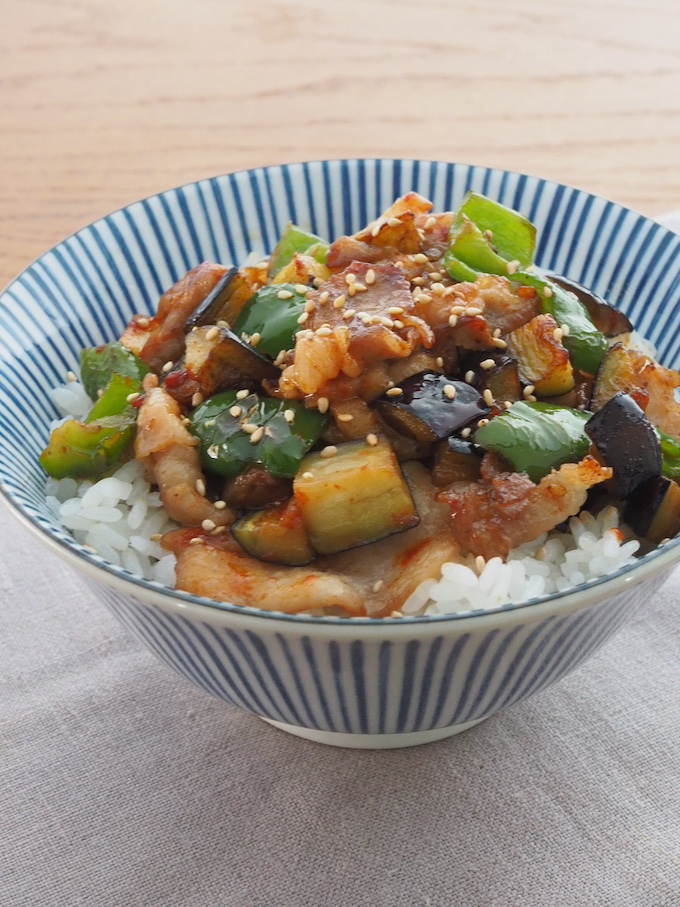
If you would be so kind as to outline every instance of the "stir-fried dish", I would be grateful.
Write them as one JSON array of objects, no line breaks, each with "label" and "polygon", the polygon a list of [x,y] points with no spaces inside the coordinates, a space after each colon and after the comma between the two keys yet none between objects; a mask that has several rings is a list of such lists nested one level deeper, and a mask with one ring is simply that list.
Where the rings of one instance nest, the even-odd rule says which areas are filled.
[{"label": "stir-fried dish", "polygon": [[680,531],[680,409],[675,396],[680,374],[660,365],[632,339],[633,326],[623,314],[578,285],[535,267],[535,229],[526,217],[471,192],[456,212],[433,213],[429,201],[410,192],[357,234],[327,242],[290,223],[267,261],[238,268],[203,262],[163,294],[155,316],[135,315],[119,339],[81,353],[81,381],[95,403],[84,421],[71,419],[56,427],[40,462],[51,477],[100,478],[134,456],[159,491],[166,512],[180,527],[164,535],[162,545],[177,556],[177,588],[208,598],[292,613],[333,608],[346,615],[389,615],[424,581],[437,576],[443,564],[469,554],[486,559],[502,556],[584,510],[614,503],[637,534],[655,545]]}]

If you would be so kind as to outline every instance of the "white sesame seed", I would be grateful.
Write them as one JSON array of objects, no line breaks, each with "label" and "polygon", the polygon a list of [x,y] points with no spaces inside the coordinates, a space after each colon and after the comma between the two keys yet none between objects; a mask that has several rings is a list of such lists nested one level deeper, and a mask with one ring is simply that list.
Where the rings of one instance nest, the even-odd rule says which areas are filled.
[{"label": "white sesame seed", "polygon": [[555,341],[559,343],[562,341],[563,335],[562,329],[560,327],[556,327],[553,331],[552,335]]},{"label": "white sesame seed", "polygon": [[388,314],[393,316],[396,315],[401,315],[405,313],[403,307],[395,306],[387,308]]},{"label": "white sesame seed", "polygon": [[287,409],[282,413],[285,419],[290,425],[294,421],[295,417],[295,412],[291,409]]},{"label": "white sesame seed", "polygon": [[240,400],[244,399],[249,395],[250,391],[246,389],[240,389],[236,394],[236,400]]},{"label": "white sesame seed", "polygon": [[342,294],[334,299],[333,303],[333,307],[338,310],[342,309],[345,304],[346,300],[346,294]]},{"label": "white sesame seed", "polygon": [[217,458],[219,452],[219,448],[217,444],[213,444],[208,448],[207,453],[210,458],[213,459]]},{"label": "white sesame seed", "polygon": [[329,445],[320,451],[319,456],[322,458],[330,458],[334,457],[337,453],[337,446]]},{"label": "white sesame seed", "polygon": [[562,324],[560,327],[563,337],[565,337],[569,336],[570,330],[569,325],[567,324]]},{"label": "white sesame seed", "polygon": [[191,403],[193,407],[197,407],[203,403],[204,398],[202,392],[195,392],[191,399]]},{"label": "white sesame seed", "polygon": [[318,302],[321,306],[322,305],[329,299],[329,295],[330,295],[328,290],[323,290],[325,291],[321,292],[318,298]]},{"label": "white sesame seed", "polygon": [[374,583],[372,587],[372,592],[377,593],[381,590],[384,585],[384,580],[379,580]]},{"label": "white sesame seed", "polygon": [[471,384],[474,380],[475,378],[475,374],[473,370],[468,370],[465,374],[464,379],[466,383]]},{"label": "white sesame seed", "polygon": [[456,387],[450,384],[446,384],[443,389],[443,392],[448,399],[454,400],[456,396]]},{"label": "white sesame seed", "polygon": [[507,349],[507,342],[501,338],[495,336],[492,340],[492,344],[497,348],[502,350]]},{"label": "white sesame seed", "polygon": [[455,315],[461,315],[465,313],[465,307],[460,305],[454,305],[453,307],[452,305],[450,312]]},{"label": "white sesame seed", "polygon": [[214,506],[216,510],[221,510],[225,509],[227,505],[225,500],[218,500],[214,502]]},{"label": "white sesame seed", "polygon": [[216,528],[216,524],[213,520],[209,519],[203,520],[201,525],[204,530],[208,532],[213,530]]},{"label": "white sesame seed", "polygon": [[313,479],[314,475],[312,471],[307,471],[302,474],[302,478],[308,480]]},{"label": "white sesame seed", "polygon": [[475,559],[475,567],[478,573],[481,574],[486,566],[486,562],[484,556],[478,555]]},{"label": "white sesame seed", "polygon": [[424,224],[424,229],[429,230],[433,228],[437,224],[437,220],[435,216],[431,216],[427,218]]},{"label": "white sesame seed", "polygon": [[514,275],[519,269],[521,263],[517,260],[513,260],[506,263],[506,271],[508,275]]},{"label": "white sesame seed", "polygon": [[131,403],[138,399],[141,395],[140,392],[134,392],[129,394],[126,398],[126,402]]},{"label": "white sesame seed", "polygon": [[456,287],[454,286],[449,286],[445,288],[443,295],[444,297],[448,297],[456,294]]},{"label": "white sesame seed", "polygon": [[349,285],[355,282],[356,282],[356,275],[352,273],[349,273],[345,275],[345,281],[347,285]]},{"label": "white sesame seed", "polygon": [[277,297],[282,300],[287,300],[293,298],[293,293],[287,290],[283,289],[277,292]]},{"label": "white sesame seed", "polygon": [[333,330],[329,327],[323,326],[316,330],[315,335],[321,337],[326,337],[331,336]]},{"label": "white sesame seed", "polygon": [[219,525],[221,526],[217,526],[212,532],[211,535],[213,536],[217,536],[222,534],[226,532],[227,531],[227,527],[223,525]]},{"label": "white sesame seed", "polygon": [[250,339],[250,345],[254,347],[257,346],[261,339],[261,334],[258,332],[254,332]]},{"label": "white sesame seed", "polygon": [[386,395],[391,397],[395,397],[402,396],[403,392],[402,388],[398,387],[392,387],[386,391]]},{"label": "white sesame seed", "polygon": [[495,400],[491,391],[488,387],[483,392],[483,398],[486,404],[491,407],[495,404]]},{"label": "white sesame seed", "polygon": [[150,540],[153,541],[159,541],[163,538],[163,534],[159,532],[160,533],[154,533],[149,536]]},{"label": "white sesame seed", "polygon": [[259,427],[251,423],[245,422],[241,426],[241,430],[248,434],[252,435]]},{"label": "white sesame seed", "polygon": [[465,315],[472,317],[478,316],[482,314],[483,310],[478,307],[474,306],[469,307],[465,308]]},{"label": "white sesame seed", "polygon": [[189,426],[191,424],[191,420],[188,417],[184,416],[180,418],[181,423],[185,426]]},{"label": "white sesame seed", "polygon": [[509,410],[512,406],[513,405],[511,401],[507,400],[503,402],[503,405],[504,409]]},{"label": "white sesame seed", "polygon": [[301,284],[296,284],[294,288],[296,293],[300,295],[306,295],[308,291],[309,288],[305,285]]},{"label": "white sesame seed", "polygon": [[367,292],[367,287],[363,284],[358,282],[353,285],[354,287],[355,292],[358,293]]},{"label": "white sesame seed", "polygon": [[356,313],[356,310],[352,309],[349,309],[344,312],[342,316],[344,320],[348,321],[352,319]]},{"label": "white sesame seed", "polygon": [[496,364],[495,359],[490,358],[480,361],[480,367],[485,370],[493,369]]},{"label": "white sesame seed", "polygon": [[224,320],[218,320],[216,323],[218,327],[220,327],[228,329],[230,328],[230,326],[228,322]]},{"label": "white sesame seed", "polygon": [[524,399],[528,400],[526,401],[529,402],[537,402],[537,397],[534,395],[530,395]]},{"label": "white sesame seed", "polygon": [[242,409],[240,406],[234,405],[229,410],[230,415],[234,418],[238,418],[241,414],[242,413]]},{"label": "white sesame seed", "polygon": [[443,284],[439,282],[435,282],[431,284],[430,288],[433,293],[438,296],[442,296],[445,290],[445,288]]},{"label": "white sesame seed", "polygon": [[196,545],[200,545],[204,544],[204,540],[201,536],[196,536],[190,539],[188,544],[193,546]]},{"label": "white sesame seed", "polygon": [[394,328],[398,330],[404,328],[404,323],[400,320],[395,320],[393,324]]},{"label": "white sesame seed", "polygon": [[137,327],[147,328],[150,323],[150,319],[147,317],[139,317],[136,321]]},{"label": "white sesame seed", "polygon": [[171,361],[167,361],[162,367],[161,371],[165,374],[172,370],[173,366],[174,368],[174,363]]},{"label": "white sesame seed", "polygon": [[418,253],[414,255],[414,262],[421,264],[424,264],[428,262],[428,259],[426,255],[422,253]]},{"label": "white sesame seed", "polygon": [[306,323],[309,317],[309,313],[305,311],[304,310],[298,318],[297,321],[298,324],[302,325]]},{"label": "white sesame seed", "polygon": [[205,496],[206,490],[205,482],[200,478],[195,481],[195,488],[199,495]]},{"label": "white sesame seed", "polygon": [[454,314],[451,314],[448,319],[448,325],[453,328],[457,327],[458,320],[458,316]]},{"label": "white sesame seed", "polygon": [[307,300],[304,305],[303,311],[308,312],[306,313],[313,314],[316,310],[316,303],[312,300]]},{"label": "white sesame seed", "polygon": [[493,332],[493,337],[496,338],[500,337],[501,333],[501,329],[499,328],[495,328]]},{"label": "white sesame seed", "polygon": [[336,419],[337,421],[345,423],[353,421],[353,415],[349,413],[341,413],[336,415]]},{"label": "white sesame seed", "polygon": [[373,285],[376,280],[376,272],[372,269],[368,269],[364,276],[365,283],[368,285]]},{"label": "white sesame seed", "polygon": [[377,446],[378,442],[378,438],[374,433],[369,433],[365,439],[367,444],[372,447]]},{"label": "white sesame seed", "polygon": [[320,277],[316,277],[313,281],[314,287],[318,289],[319,288],[323,285],[324,281],[324,279]]},{"label": "white sesame seed", "polygon": [[250,443],[253,444],[259,443],[262,439],[264,435],[264,426],[260,426],[250,435]]},{"label": "white sesame seed", "polygon": [[494,241],[493,240],[493,233],[490,229],[486,229],[483,233],[484,237],[490,242]]},{"label": "white sesame seed", "polygon": [[395,321],[389,318],[382,316],[380,319],[380,323],[384,326],[391,329],[395,327]]},{"label": "white sesame seed", "polygon": [[443,368],[444,364],[444,359],[440,356],[436,358],[435,363],[438,368]]},{"label": "white sesame seed", "polygon": [[382,226],[382,224],[379,220],[373,227],[371,231],[371,236],[376,238],[379,234]]},{"label": "white sesame seed", "polygon": [[477,426],[478,428],[482,428],[489,424],[489,419],[483,418],[478,421]]},{"label": "white sesame seed", "polygon": [[469,437],[471,433],[471,429],[469,427],[465,428],[461,431],[461,437],[465,439]]},{"label": "white sesame seed", "polygon": [[542,295],[546,298],[550,298],[553,296],[553,292],[551,288],[549,286],[545,286],[542,290]]},{"label": "white sesame seed", "polygon": [[535,386],[531,384],[528,384],[523,390],[523,394],[524,398],[529,397],[533,394],[535,390]]},{"label": "white sesame seed", "polygon": [[432,302],[432,297],[429,295],[424,293],[420,293],[414,297],[414,301],[419,304],[428,304]]},{"label": "white sesame seed", "polygon": [[420,277],[416,277],[411,279],[411,283],[415,286],[421,287],[425,284],[424,278]]},{"label": "white sesame seed", "polygon": [[219,329],[217,326],[213,326],[206,332],[205,339],[210,341],[216,338],[219,334]]},{"label": "white sesame seed", "polygon": [[329,407],[329,402],[328,398],[322,396],[318,398],[317,404],[317,408],[319,412],[323,414],[327,412]]},{"label": "white sesame seed", "polygon": [[356,285],[351,283],[348,286],[348,291],[347,289],[348,294],[351,298],[355,296],[356,294]]},{"label": "white sesame seed", "polygon": [[387,224],[392,227],[400,226],[402,222],[398,217],[392,217],[387,220]]}]

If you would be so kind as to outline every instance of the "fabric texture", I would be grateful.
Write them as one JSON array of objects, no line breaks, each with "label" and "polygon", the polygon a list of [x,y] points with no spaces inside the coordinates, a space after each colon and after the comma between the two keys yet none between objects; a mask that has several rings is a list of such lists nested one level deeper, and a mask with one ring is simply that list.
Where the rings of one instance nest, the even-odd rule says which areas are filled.
[{"label": "fabric texture", "polygon": [[554,687],[450,740],[413,749],[377,752],[334,749],[296,739],[199,691],[159,662],[120,627],[70,568],[50,554],[2,507],[0,523],[0,907],[318,907],[583,907],[680,907],[680,570],[676,571],[653,601],[588,663]]}]

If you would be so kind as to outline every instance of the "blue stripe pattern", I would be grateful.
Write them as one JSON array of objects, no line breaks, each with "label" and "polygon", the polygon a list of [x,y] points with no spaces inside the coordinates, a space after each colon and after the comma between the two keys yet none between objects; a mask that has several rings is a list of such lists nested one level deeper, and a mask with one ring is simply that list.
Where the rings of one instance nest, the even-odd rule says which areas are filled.
[{"label": "blue stripe pattern", "polygon": [[[58,545],[101,567],[98,590],[125,625],[165,662],[209,693],[274,720],[321,729],[359,733],[403,733],[464,723],[506,707],[558,680],[600,646],[641,602],[644,587],[580,612],[534,621],[529,606],[517,609],[516,622],[507,629],[482,633],[456,629],[458,616],[409,621],[441,626],[441,633],[423,636],[363,639],[359,623],[354,637],[343,632],[329,643],[315,634],[315,625],[343,621],[251,612],[260,619],[261,631],[244,633],[224,621],[246,609],[206,603],[203,623],[140,602],[135,587],[161,588],[137,579],[85,552],[53,519],[44,502],[44,478],[36,460],[48,437],[48,421],[58,415],[47,394],[78,362],[80,349],[117,337],[134,313],[152,314],[161,292],[203,259],[239,264],[250,253],[265,256],[289,219],[327,238],[358,230],[402,194],[413,190],[432,199],[436,211],[454,208],[471,187],[525,213],[538,228],[537,263],[585,284],[621,309],[656,348],[664,365],[679,368],[680,278],[680,237],[636,213],[576,189],[521,174],[464,165],[424,161],[350,160],[284,165],[216,177],[153,196],[118,211],[73,234],[28,267],[0,296],[0,489],[9,502]],[[107,581],[112,576],[127,579],[130,595],[114,592]],[[308,627],[309,633],[288,636],[285,630],[290,624]],[[201,602],[185,594],[172,592],[171,597]]]}]

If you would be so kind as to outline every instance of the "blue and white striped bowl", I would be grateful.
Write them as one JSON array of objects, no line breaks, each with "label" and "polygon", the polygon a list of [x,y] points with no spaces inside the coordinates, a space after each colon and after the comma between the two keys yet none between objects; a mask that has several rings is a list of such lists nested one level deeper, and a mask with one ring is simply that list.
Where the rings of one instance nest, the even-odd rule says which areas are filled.
[{"label": "blue and white striped bowl", "polygon": [[601,198],[548,181],[504,171],[428,161],[352,160],[278,166],[226,175],[171,190],[126,207],[77,232],[40,257],[6,289],[0,300],[0,485],[5,501],[39,538],[85,575],[93,588],[123,624],[164,661],[206,691],[309,739],[352,746],[399,746],[439,739],[457,732],[557,681],[600,647],[657,588],[680,557],[680,540],[675,540],[613,576],[571,592],[489,612],[427,619],[348,620],[280,615],[196,598],[137,578],[85,551],[56,523],[44,503],[44,478],[36,458],[46,442],[48,422],[57,415],[47,393],[77,364],[80,348],[118,337],[133,312],[153,312],[163,290],[202,259],[238,264],[250,252],[267,253],[289,219],[327,238],[356,231],[406,191],[415,190],[432,199],[436,210],[454,208],[468,189],[473,188],[525,213],[539,228],[538,264],[583,283],[622,309],[654,345],[666,366],[680,366],[680,238],[652,221]]}]

